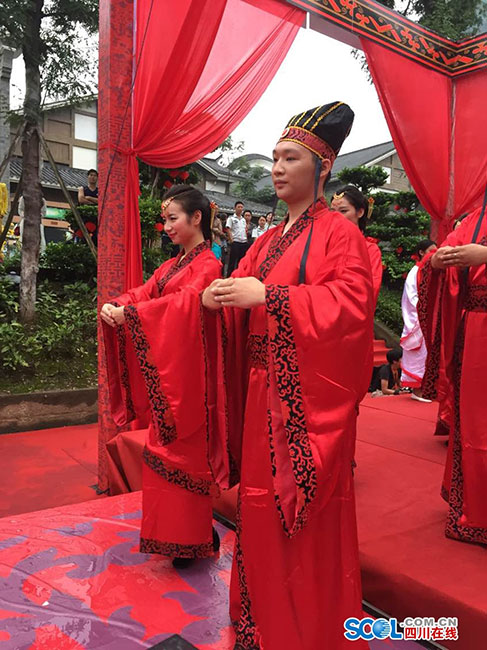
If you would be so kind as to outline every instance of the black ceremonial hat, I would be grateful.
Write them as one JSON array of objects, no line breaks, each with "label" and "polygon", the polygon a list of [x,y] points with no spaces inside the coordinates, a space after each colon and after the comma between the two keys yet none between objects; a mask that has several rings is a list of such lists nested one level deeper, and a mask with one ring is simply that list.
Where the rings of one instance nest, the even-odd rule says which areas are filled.
[{"label": "black ceremonial hat", "polygon": [[345,139],[350,132],[353,122],[354,114],[348,105],[342,102],[333,102],[306,111],[291,118],[279,140],[295,142],[305,147],[322,159],[329,159],[333,162],[338,154]]}]

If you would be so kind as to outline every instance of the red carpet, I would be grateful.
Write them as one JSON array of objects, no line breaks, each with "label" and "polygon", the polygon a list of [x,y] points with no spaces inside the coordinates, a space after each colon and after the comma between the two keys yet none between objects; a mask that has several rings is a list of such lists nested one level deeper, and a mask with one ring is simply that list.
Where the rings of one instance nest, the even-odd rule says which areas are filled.
[{"label": "red carpet", "polygon": [[97,482],[97,424],[57,428],[21,433],[0,435],[0,454],[2,471],[0,473],[0,516],[15,514],[84,501],[97,498],[94,486]]},{"label": "red carpet", "polygon": [[[398,397],[368,398],[362,403],[358,429],[356,483],[359,535],[365,599],[398,619],[407,616],[455,616],[459,618],[461,640],[442,645],[460,650],[476,650],[484,647],[487,634],[487,549],[449,540],[443,536],[447,508],[439,494],[446,448],[444,440],[433,436],[437,405],[414,402],[407,394]],[[0,477],[1,507],[9,514],[96,497],[90,486],[95,483],[96,434],[95,425],[0,436],[3,472]],[[83,505],[83,509],[94,507],[103,519],[103,506],[113,499]],[[232,516],[232,503],[227,502],[225,514]],[[36,650],[50,646],[26,646]]]},{"label": "red carpet", "polygon": [[446,539],[444,535],[447,506],[439,496],[446,450],[444,439],[433,437],[437,405],[419,403],[405,395],[397,397],[367,398],[362,405],[358,429],[356,483],[358,522],[364,598],[379,608],[398,618],[409,616],[453,616],[459,619],[459,641],[441,643],[446,647],[461,650],[476,650],[485,647],[487,632],[487,549]]}]

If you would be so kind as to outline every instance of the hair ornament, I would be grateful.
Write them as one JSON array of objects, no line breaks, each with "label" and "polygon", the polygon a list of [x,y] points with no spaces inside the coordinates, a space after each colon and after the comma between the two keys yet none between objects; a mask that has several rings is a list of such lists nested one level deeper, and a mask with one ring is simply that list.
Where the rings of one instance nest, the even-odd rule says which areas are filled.
[{"label": "hair ornament", "polygon": [[176,197],[172,196],[174,197],[169,197],[169,198],[164,200],[161,204],[161,216],[164,216],[165,211],[166,211],[170,204]]},{"label": "hair ornament", "polygon": [[335,193],[333,197],[333,200],[339,200],[343,198],[345,193],[344,191],[340,193]]},{"label": "hair ornament", "polygon": [[213,226],[214,219],[218,211],[218,207],[216,203],[217,202],[211,201],[210,204],[210,230]]}]

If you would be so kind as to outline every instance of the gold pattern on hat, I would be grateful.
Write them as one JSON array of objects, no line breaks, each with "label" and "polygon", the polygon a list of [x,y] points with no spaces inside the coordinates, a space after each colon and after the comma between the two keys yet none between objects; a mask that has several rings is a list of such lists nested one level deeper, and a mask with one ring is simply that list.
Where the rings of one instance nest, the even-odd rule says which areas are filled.
[{"label": "gold pattern on hat", "polygon": [[337,102],[337,104],[336,104],[329,109],[322,115],[318,118],[314,125],[308,130],[313,131],[323,119],[332,112],[340,106],[344,104],[344,102]]}]

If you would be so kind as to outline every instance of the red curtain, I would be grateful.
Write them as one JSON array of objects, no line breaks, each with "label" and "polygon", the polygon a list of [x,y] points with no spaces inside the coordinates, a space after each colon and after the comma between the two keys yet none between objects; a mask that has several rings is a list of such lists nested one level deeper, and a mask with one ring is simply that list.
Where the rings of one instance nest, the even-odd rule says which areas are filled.
[{"label": "red curtain", "polygon": [[487,181],[487,113],[485,106],[487,99],[487,71],[483,70],[454,79],[429,69],[373,42],[363,39],[362,44],[376,89],[397,151],[409,179],[423,206],[438,224],[438,241],[442,241],[450,229],[452,220],[464,213],[479,207]]},{"label": "red curtain", "polygon": [[127,242],[125,250],[128,282],[126,289],[141,283],[142,279],[138,201],[139,190],[137,157],[157,167],[178,167],[195,161],[216,148],[237,126],[261,97],[286,55],[304,19],[304,11],[274,0],[181,0],[170,4],[149,0],[137,0],[135,48],[134,55],[136,73],[134,83],[132,114],[132,150],[128,152],[127,181],[125,200]]}]

